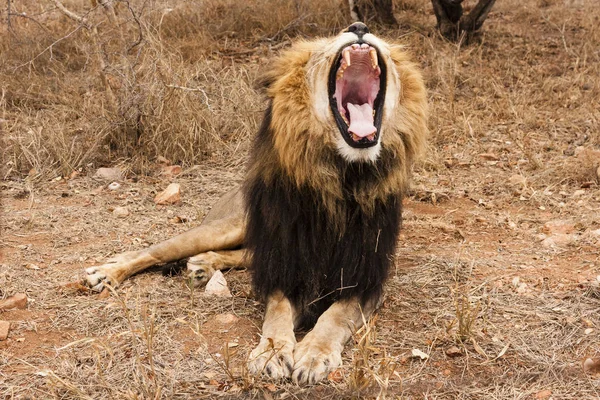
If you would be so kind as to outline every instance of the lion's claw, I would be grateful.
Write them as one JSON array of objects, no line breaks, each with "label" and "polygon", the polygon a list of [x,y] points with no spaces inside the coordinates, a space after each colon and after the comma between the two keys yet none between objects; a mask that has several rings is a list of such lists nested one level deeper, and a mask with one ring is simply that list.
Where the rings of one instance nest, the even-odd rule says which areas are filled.
[{"label": "lion's claw", "polygon": [[297,384],[314,384],[326,378],[330,371],[338,367],[342,364],[341,349],[333,349],[328,346],[320,345],[310,341],[306,341],[306,337],[301,343],[297,345],[294,354],[295,363],[292,375],[293,381]]},{"label": "lion's claw", "polygon": [[293,342],[282,340],[273,341],[272,339],[267,339],[263,338],[255,349],[250,353],[248,364],[249,373],[256,375],[263,374],[273,379],[278,380],[290,377],[293,369],[294,360],[293,359],[293,350],[295,345],[295,341]]},{"label": "lion's claw", "polygon": [[95,291],[100,292],[107,286],[115,287],[119,284],[111,277],[103,266],[96,266],[94,267],[90,267],[85,270],[86,274],[84,281],[86,285]]}]

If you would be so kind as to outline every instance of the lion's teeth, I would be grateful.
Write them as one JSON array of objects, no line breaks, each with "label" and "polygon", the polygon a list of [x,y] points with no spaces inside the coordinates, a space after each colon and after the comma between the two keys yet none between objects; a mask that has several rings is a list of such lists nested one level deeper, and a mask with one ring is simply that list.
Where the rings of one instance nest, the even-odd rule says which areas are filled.
[{"label": "lion's teeth", "polygon": [[345,61],[348,67],[349,66],[351,65],[351,58],[350,51],[348,50],[344,50],[343,55]]},{"label": "lion's teeth", "polygon": [[378,66],[378,62],[377,53],[375,49],[371,49],[369,52],[369,53],[371,60],[373,69],[374,69]]}]

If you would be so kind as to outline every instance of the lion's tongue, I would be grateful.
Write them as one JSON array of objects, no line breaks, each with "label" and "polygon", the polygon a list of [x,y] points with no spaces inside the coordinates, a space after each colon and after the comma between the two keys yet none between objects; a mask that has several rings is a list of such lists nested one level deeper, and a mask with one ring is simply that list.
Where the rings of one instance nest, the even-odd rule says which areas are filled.
[{"label": "lion's tongue", "polygon": [[347,107],[350,117],[350,124],[348,131],[355,134],[360,137],[363,138],[377,132],[373,122],[373,109],[371,105],[367,103],[360,105],[356,105],[348,102]]}]

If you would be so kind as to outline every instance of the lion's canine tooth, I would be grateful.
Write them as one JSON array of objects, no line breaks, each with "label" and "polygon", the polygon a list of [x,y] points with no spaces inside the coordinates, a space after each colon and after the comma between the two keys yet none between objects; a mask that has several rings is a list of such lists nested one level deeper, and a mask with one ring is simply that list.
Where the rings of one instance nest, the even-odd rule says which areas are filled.
[{"label": "lion's canine tooth", "polygon": [[348,67],[349,66],[351,65],[351,61],[350,50],[347,50],[347,49],[343,51],[343,57]]},{"label": "lion's canine tooth", "polygon": [[378,66],[378,62],[377,53],[375,49],[371,49],[369,52],[369,53],[372,63],[373,68],[375,68]]}]

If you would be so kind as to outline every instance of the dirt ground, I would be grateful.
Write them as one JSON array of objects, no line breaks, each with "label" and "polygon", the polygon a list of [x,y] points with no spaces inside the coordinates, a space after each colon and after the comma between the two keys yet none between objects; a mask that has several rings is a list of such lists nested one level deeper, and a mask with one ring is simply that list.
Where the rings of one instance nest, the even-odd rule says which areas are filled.
[{"label": "dirt ground", "polygon": [[[217,154],[201,165],[185,167],[178,176],[128,174],[113,191],[108,182],[93,177],[94,168],[77,175],[34,181],[12,177],[2,180],[2,229],[0,261],[0,298],[25,292],[30,300],[25,310],[0,311],[0,319],[12,323],[8,339],[0,342],[0,399],[176,398],[222,398],[293,399],[332,398],[523,399],[600,399],[600,176],[595,175],[600,163],[600,12],[594,1],[544,1],[516,9],[500,2],[489,17],[481,43],[462,48],[415,28],[408,38],[425,72],[431,101],[431,151],[415,172],[413,190],[405,201],[404,222],[394,270],[387,285],[385,302],[374,319],[345,349],[343,366],[325,382],[308,388],[248,376],[244,361],[258,341],[263,306],[253,299],[246,271],[225,272],[233,298],[205,296],[201,289],[191,290],[177,268],[156,268],[133,277],[104,299],[71,283],[81,280],[83,268],[99,264],[116,253],[150,245],[196,225],[218,197],[243,180],[244,160],[224,160]],[[172,181],[182,185],[182,202],[172,206],[156,206],[152,198]],[[127,207],[129,215],[121,218],[112,212],[117,207]],[[429,14],[421,25],[432,31],[433,23]],[[583,368],[588,358],[596,365]]]}]

